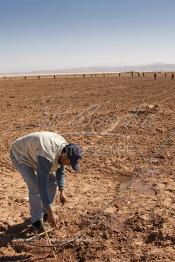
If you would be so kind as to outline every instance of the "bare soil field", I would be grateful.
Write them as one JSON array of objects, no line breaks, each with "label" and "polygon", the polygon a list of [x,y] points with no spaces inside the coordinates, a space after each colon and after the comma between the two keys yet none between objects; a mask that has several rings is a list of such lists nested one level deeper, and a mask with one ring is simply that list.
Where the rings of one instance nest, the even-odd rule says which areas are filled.
[{"label": "bare soil field", "polygon": [[[54,79],[0,80],[0,109],[1,114],[0,137],[0,239],[0,261],[53,261],[76,262],[145,262],[159,261],[166,262],[175,261],[175,133],[175,81],[160,76],[156,81],[152,76],[131,78],[126,76],[121,78],[115,77],[106,77]],[[45,236],[28,241],[34,234],[30,226],[30,219],[27,188],[20,175],[11,165],[9,157],[10,144],[17,138],[28,133],[43,130],[59,132],[69,141],[80,144],[84,151],[84,157],[81,167],[81,172],[76,176],[68,167],[66,171],[66,186],[65,191],[68,201],[63,207],[59,203],[59,197],[55,201],[54,208],[59,220],[58,229],[48,233],[57,254],[56,261],[52,256],[52,251]]]}]

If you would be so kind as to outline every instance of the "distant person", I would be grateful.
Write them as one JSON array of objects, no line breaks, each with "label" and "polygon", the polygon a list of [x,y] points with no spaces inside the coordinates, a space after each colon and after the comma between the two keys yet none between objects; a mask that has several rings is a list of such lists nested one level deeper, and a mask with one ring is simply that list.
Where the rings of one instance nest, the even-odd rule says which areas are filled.
[{"label": "distant person", "polygon": [[56,222],[57,222],[52,209],[52,205],[56,192],[57,185],[60,192],[60,201],[63,205],[66,201],[64,193],[64,166],[67,165],[72,167],[74,171],[79,171],[79,162],[82,158],[82,151],[78,145],[67,142],[62,136],[56,133],[43,131],[29,134],[19,138],[15,141],[12,144],[10,152],[11,160],[15,167],[19,171],[28,187],[29,195],[29,201],[31,218],[33,227],[37,229],[42,229],[42,221],[48,221],[51,225],[55,227],[57,226]]},{"label": "distant person", "polygon": [[173,81],[174,79],[174,73],[172,73],[171,78]]},{"label": "distant person", "polygon": [[145,74],[143,71],[143,76],[144,78]]},{"label": "distant person", "polygon": [[167,73],[165,73],[165,79],[167,77]]},{"label": "distant person", "polygon": [[156,80],[157,76],[156,71],[154,74],[154,80]]}]

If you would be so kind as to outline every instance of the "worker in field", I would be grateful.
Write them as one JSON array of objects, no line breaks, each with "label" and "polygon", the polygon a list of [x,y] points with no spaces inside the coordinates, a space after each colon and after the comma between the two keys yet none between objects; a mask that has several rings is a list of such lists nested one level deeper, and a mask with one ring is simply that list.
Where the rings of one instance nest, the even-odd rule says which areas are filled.
[{"label": "worker in field", "polygon": [[174,79],[174,73],[172,73],[171,78],[173,81]]},{"label": "worker in field", "polygon": [[155,81],[157,77],[157,73],[155,71],[154,75],[154,79]]},{"label": "worker in field", "polygon": [[19,138],[15,141],[12,144],[10,152],[11,161],[22,176],[28,188],[29,194],[29,202],[32,225],[37,229],[42,229],[42,221],[48,221],[52,226],[57,227],[56,218],[52,209],[52,204],[56,193],[57,185],[60,192],[60,201],[63,205],[66,201],[64,190],[64,166],[66,165],[71,166],[74,171],[79,171],[79,162],[82,158],[82,150],[75,144],[69,143],[61,136],[56,133],[43,131],[41,132],[32,133]]}]

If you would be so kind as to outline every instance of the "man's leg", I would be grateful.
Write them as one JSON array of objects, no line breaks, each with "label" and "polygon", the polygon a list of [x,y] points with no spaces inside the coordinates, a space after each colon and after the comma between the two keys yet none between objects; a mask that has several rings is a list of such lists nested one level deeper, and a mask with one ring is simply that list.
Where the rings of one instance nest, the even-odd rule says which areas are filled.
[{"label": "man's leg", "polygon": [[11,157],[12,162],[15,166],[22,176],[24,180],[27,185],[29,192],[29,197],[30,211],[32,224],[38,220],[42,217],[43,213],[42,209],[42,205],[40,197],[38,190],[37,181],[37,177],[35,173],[34,169],[24,164],[19,164],[16,160],[12,154]]},{"label": "man's leg", "polygon": [[34,170],[30,167],[22,164],[21,167],[21,174],[28,187],[29,193],[29,200],[30,208],[31,220],[33,224],[35,222],[41,218],[43,214],[42,209],[42,205],[39,192],[38,193],[37,177]]}]

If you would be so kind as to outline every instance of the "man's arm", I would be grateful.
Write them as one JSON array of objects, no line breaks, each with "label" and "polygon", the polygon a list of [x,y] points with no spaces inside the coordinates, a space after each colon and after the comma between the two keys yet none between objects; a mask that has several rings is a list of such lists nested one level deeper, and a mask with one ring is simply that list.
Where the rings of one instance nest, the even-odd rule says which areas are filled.
[{"label": "man's arm", "polygon": [[59,190],[59,191],[63,191],[64,189],[64,178],[65,176],[64,167],[62,164],[58,170],[57,168],[56,175],[57,183]]},{"label": "man's arm", "polygon": [[56,220],[53,211],[52,211],[50,198],[48,192],[48,178],[52,165],[51,160],[50,162],[47,158],[40,156],[38,156],[37,159],[37,179],[39,192],[42,203],[45,209],[48,213],[48,222],[51,223],[52,226],[57,227],[56,222]]},{"label": "man's arm", "polygon": [[62,164],[59,169],[56,171],[56,175],[57,183],[60,193],[60,201],[62,205],[63,203],[63,206],[66,202],[66,199],[64,193],[64,178],[65,176],[64,167]]},{"label": "man's arm", "polygon": [[49,196],[48,189],[48,176],[50,172],[52,165],[52,163],[46,158],[42,156],[38,156],[37,159],[37,178],[38,188],[41,199],[43,205],[46,210],[48,209],[51,203]]}]

